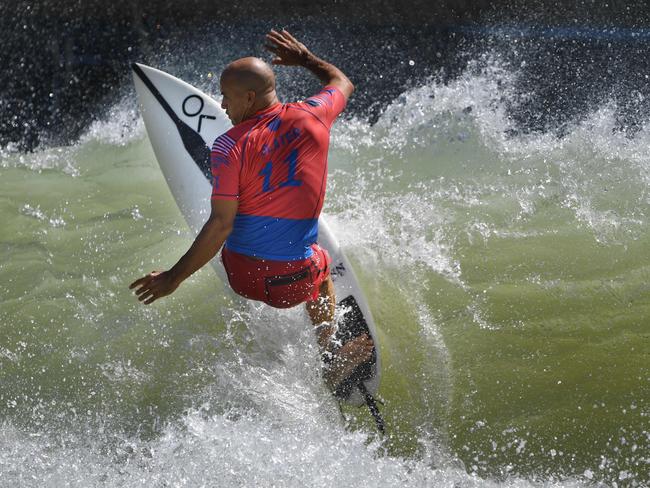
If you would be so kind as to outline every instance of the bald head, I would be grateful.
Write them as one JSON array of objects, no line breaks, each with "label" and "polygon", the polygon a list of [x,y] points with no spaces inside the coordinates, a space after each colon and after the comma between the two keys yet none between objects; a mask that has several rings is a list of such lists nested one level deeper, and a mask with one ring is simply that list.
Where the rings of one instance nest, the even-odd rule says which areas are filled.
[{"label": "bald head", "polygon": [[236,83],[241,89],[253,91],[259,96],[275,90],[275,77],[271,68],[267,63],[260,59],[255,57],[245,57],[234,61],[225,68],[221,76],[221,80]]},{"label": "bald head", "polygon": [[220,79],[222,98],[222,107],[226,112],[233,124],[237,124],[258,112],[278,102],[275,90],[275,76],[270,66],[261,59],[253,57],[245,57],[232,62],[223,71]]}]

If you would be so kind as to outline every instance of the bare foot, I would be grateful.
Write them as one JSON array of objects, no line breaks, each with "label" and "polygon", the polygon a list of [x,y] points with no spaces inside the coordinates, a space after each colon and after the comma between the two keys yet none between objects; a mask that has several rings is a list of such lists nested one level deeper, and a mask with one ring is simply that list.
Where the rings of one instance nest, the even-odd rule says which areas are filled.
[{"label": "bare foot", "polygon": [[374,345],[370,335],[364,334],[349,341],[339,348],[333,356],[332,360],[324,374],[325,381],[328,387],[333,390],[356,369],[359,365],[364,363],[371,357]]}]

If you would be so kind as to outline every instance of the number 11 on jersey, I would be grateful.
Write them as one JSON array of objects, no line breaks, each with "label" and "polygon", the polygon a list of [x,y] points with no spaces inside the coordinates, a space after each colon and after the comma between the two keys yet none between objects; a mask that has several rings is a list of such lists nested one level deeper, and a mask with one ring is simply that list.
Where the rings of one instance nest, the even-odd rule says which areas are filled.
[{"label": "number 11 on jersey", "polygon": [[[296,174],[298,158],[298,150],[294,148],[283,162],[288,166],[288,174],[286,180],[280,182],[279,187],[295,186],[299,186],[302,184],[302,180],[296,179]],[[271,183],[271,179],[274,169],[274,162],[270,160],[265,165],[263,169],[259,173],[259,175],[264,177],[262,187],[262,192],[266,192],[274,190],[275,188]]]}]

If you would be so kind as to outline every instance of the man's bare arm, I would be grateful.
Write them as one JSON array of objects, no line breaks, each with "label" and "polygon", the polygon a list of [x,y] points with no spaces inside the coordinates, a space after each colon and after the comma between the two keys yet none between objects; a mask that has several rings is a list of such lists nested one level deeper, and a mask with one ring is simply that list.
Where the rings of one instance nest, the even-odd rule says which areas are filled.
[{"label": "man's bare arm", "polygon": [[131,289],[138,287],[136,291],[139,300],[147,304],[172,293],[182,282],[212,259],[222,246],[232,229],[238,206],[238,201],[222,200],[212,200],[212,213],[188,251],[170,270],[163,272],[153,272],[137,280],[130,285]]},{"label": "man's bare arm", "polygon": [[312,52],[296,39],[287,31],[283,29],[281,32],[271,30],[266,36],[268,43],[265,47],[276,56],[272,61],[273,64],[290,66],[295,65],[303,66],[315,74],[321,81],[325,85],[332,85],[338,88],[343,94],[347,100],[353,92],[355,87],[343,72],[335,66],[315,56]]}]

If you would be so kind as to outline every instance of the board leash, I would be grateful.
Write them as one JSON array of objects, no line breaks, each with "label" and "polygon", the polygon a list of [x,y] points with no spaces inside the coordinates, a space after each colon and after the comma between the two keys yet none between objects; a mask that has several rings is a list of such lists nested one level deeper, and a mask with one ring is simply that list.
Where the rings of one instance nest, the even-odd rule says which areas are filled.
[{"label": "board leash", "polygon": [[365,400],[367,407],[368,405],[369,410],[375,421],[378,430],[383,436],[385,433],[385,423],[382,417],[377,404],[377,400],[368,392],[363,382],[358,383],[358,387]]}]

